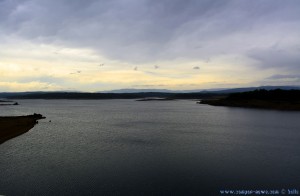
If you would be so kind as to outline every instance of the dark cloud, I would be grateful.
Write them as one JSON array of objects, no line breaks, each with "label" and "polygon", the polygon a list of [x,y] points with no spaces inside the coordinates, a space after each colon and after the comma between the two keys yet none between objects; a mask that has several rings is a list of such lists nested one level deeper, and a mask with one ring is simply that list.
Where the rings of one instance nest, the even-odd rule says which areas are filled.
[{"label": "dark cloud", "polygon": [[195,66],[194,68],[193,66],[193,69],[198,70],[201,68],[199,66]]},{"label": "dark cloud", "polygon": [[[265,46],[270,46],[278,42],[283,50],[300,44],[300,27],[299,23],[300,17],[300,1],[296,0],[261,0],[251,1],[229,0],[224,1],[216,0],[162,0],[158,1],[148,0],[132,0],[128,1],[118,0],[111,1],[105,0],[91,0],[87,1],[77,0],[0,0],[0,35],[15,36],[24,39],[28,39],[39,44],[44,43],[61,45],[71,47],[80,47],[91,48],[108,58],[135,63],[162,60],[168,60],[176,58],[209,59],[222,55],[237,55],[246,56],[260,61],[262,66],[270,67],[279,65],[292,67],[299,63],[298,58],[290,51],[279,54],[271,49],[264,50]],[[254,47],[255,51],[248,52]]]}]

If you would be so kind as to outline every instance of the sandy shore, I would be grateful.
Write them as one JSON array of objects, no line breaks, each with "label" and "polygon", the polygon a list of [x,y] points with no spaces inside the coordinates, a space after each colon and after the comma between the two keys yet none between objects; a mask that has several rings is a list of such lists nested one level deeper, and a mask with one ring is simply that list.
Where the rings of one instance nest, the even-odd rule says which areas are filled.
[{"label": "sandy shore", "polygon": [[37,125],[37,120],[45,118],[40,114],[32,114],[34,115],[22,116],[4,117],[0,117],[0,144],[8,140],[24,133],[28,131],[32,128],[33,128],[36,123]]}]

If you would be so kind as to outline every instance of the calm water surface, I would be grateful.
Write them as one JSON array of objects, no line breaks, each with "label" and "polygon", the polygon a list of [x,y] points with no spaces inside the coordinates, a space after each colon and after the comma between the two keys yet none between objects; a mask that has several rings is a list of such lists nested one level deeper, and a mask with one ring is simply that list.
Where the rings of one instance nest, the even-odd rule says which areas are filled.
[{"label": "calm water surface", "polygon": [[235,189],[300,188],[300,112],[291,112],[237,108],[217,107],[196,104],[192,101],[137,102],[133,100],[19,100],[20,106],[8,106],[0,108],[0,116],[7,115],[25,115],[34,113],[40,113],[48,117],[26,133],[0,145],[0,195],[184,195],[218,195],[220,189]]}]

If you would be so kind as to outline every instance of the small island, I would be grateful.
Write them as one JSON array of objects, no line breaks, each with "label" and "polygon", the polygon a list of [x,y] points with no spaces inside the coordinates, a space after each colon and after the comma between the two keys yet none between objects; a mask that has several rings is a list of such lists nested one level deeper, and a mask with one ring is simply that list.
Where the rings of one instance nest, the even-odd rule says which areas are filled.
[{"label": "small island", "polygon": [[279,89],[273,90],[269,90],[260,89],[260,90],[238,93],[233,93],[224,98],[218,99],[208,99],[199,101],[198,103],[203,104],[207,104],[215,106],[243,107],[252,108],[272,109],[279,110],[289,110],[300,111],[300,90],[283,90]]},{"label": "small island", "polygon": [[35,126],[38,122],[37,120],[46,118],[40,114],[33,113],[35,114],[31,115],[23,116],[3,117],[0,117],[0,144],[8,140],[24,133],[28,131]]}]

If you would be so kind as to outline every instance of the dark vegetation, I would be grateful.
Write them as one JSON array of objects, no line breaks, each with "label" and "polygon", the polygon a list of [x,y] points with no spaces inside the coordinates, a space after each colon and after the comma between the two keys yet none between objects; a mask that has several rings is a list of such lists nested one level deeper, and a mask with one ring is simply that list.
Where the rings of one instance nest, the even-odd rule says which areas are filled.
[{"label": "dark vegetation", "polygon": [[267,91],[269,90],[257,90],[248,92],[238,93],[234,93],[229,95],[227,99],[235,100],[250,99],[270,100],[285,101],[300,101],[300,90],[283,90],[279,89]]},{"label": "dark vegetation", "polygon": [[217,97],[220,94],[214,93],[173,93],[155,92],[133,93],[90,93],[58,92],[45,92],[47,93],[43,93],[21,94],[17,94],[6,96],[6,98],[15,99],[139,99],[151,97],[163,98],[174,99],[205,99]]},{"label": "dark vegetation", "polygon": [[216,99],[205,99],[198,102],[202,104],[207,104],[217,106],[227,106],[238,107],[261,108],[269,109],[288,110],[300,110],[300,90],[283,90],[279,89],[273,90],[267,90],[262,89],[248,92],[236,93],[229,94],[226,98]]},{"label": "dark vegetation", "polygon": [[34,113],[33,115],[22,116],[6,117],[0,117],[0,144],[12,138],[22,134],[28,131],[32,128],[33,128],[35,124],[37,124],[38,121],[37,120],[46,118],[39,114]]}]

